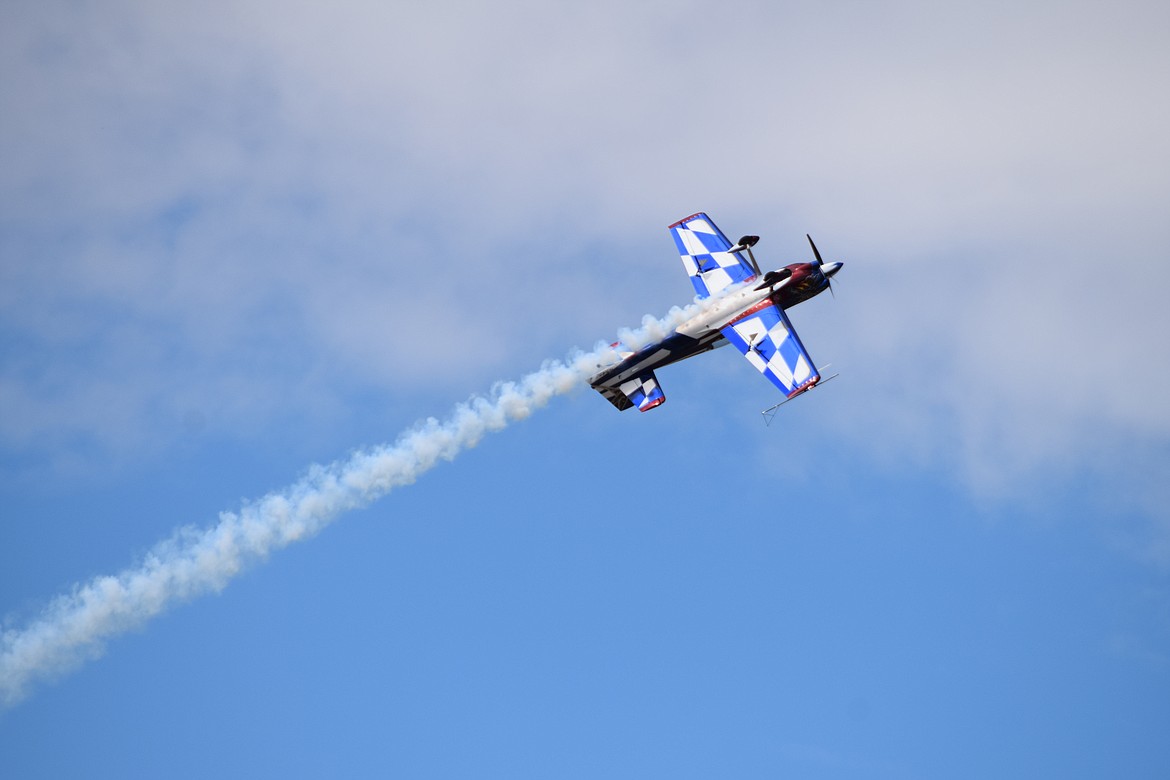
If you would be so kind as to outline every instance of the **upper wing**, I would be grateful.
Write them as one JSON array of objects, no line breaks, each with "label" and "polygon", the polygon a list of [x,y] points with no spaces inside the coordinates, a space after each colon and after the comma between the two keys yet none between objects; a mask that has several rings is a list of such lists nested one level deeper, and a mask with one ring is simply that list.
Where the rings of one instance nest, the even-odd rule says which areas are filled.
[{"label": "upper wing", "polygon": [[732,284],[751,278],[755,275],[755,271],[739,252],[727,252],[733,246],[715,224],[703,213],[697,213],[683,219],[669,227],[679,251],[683,263],[699,298],[706,298],[719,292]]},{"label": "upper wing", "polygon": [[763,305],[756,307],[721,329],[724,336],[762,373],[790,398],[812,387],[821,377],[783,310],[766,300]]}]

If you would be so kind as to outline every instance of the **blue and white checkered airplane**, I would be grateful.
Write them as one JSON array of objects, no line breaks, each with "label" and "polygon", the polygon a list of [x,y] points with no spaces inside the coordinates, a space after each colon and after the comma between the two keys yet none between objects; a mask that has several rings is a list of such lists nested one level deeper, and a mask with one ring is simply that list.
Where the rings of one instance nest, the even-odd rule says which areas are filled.
[{"label": "blue and white checkered airplane", "polygon": [[816,262],[792,264],[762,275],[751,251],[759,236],[744,236],[733,246],[706,213],[695,213],[669,227],[698,297],[709,304],[664,339],[632,353],[624,353],[620,362],[592,376],[589,384],[621,411],[635,406],[645,412],[665,402],[665,396],[654,373],[656,369],[730,343],[790,399],[815,387],[822,378],[788,319],[784,310],[831,288],[830,278],[844,265],[839,262],[824,263],[812,239],[808,237]]}]

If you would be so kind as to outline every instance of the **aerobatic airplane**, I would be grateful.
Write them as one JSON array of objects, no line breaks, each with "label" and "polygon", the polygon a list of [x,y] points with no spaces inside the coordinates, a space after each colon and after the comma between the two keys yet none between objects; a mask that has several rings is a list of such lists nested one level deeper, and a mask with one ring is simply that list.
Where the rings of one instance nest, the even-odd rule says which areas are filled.
[{"label": "aerobatic airplane", "polygon": [[744,236],[733,246],[705,213],[693,214],[669,227],[699,300],[711,299],[703,311],[684,323],[664,339],[632,353],[622,351],[622,344],[614,344],[623,360],[591,377],[589,384],[621,411],[635,406],[643,413],[665,402],[665,397],[654,370],[731,342],[753,366],[783,391],[789,400],[817,386],[821,376],[789,321],[784,310],[831,288],[830,278],[842,268],[841,262],[824,263],[812,239],[807,235],[816,262],[792,264],[762,275],[751,250],[760,237]]}]

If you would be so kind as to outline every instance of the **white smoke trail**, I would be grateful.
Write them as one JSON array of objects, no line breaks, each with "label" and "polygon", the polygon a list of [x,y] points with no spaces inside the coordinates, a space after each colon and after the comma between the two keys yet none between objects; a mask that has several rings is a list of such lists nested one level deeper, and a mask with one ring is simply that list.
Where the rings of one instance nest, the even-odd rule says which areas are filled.
[{"label": "white smoke trail", "polygon": [[[0,630],[0,710],[18,703],[37,680],[56,677],[101,654],[108,639],[143,624],[173,604],[225,587],[235,575],[275,550],[313,535],[344,512],[367,505],[397,487],[407,485],[442,460],[451,460],[464,449],[475,446],[486,433],[502,430],[588,378],[600,366],[617,361],[613,348],[600,346],[592,352],[576,354],[566,361],[552,361],[517,382],[498,382],[488,397],[476,397],[456,407],[444,422],[431,417],[402,435],[396,443],[364,451],[328,466],[315,465],[294,485],[245,505],[237,512],[224,512],[210,529],[181,528],[169,539],[155,546],[140,564],[114,575],[100,576],[54,599],[39,617],[23,628]],[[620,331],[621,341],[634,348],[658,339],[699,310],[698,304],[673,311],[660,321],[646,315],[641,329]]]}]

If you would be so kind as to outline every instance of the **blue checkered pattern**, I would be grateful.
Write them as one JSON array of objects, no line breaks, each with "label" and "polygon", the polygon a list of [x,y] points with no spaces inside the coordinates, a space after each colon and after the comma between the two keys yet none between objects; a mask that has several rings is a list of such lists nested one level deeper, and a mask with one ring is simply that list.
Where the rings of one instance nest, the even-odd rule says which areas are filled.
[{"label": "blue checkered pattern", "polygon": [[665,396],[658,384],[654,373],[650,371],[622,384],[619,388],[640,411],[645,412],[659,405],[665,401]]},{"label": "blue checkered pattern", "polygon": [[723,327],[720,331],[753,365],[789,397],[798,394],[819,380],[820,376],[783,310],[773,304],[768,304]]},{"label": "blue checkered pattern", "polygon": [[739,252],[727,252],[733,246],[715,224],[703,213],[697,213],[671,225],[670,229],[684,265],[699,298],[706,298],[737,282],[743,281],[754,276],[754,270]]}]

